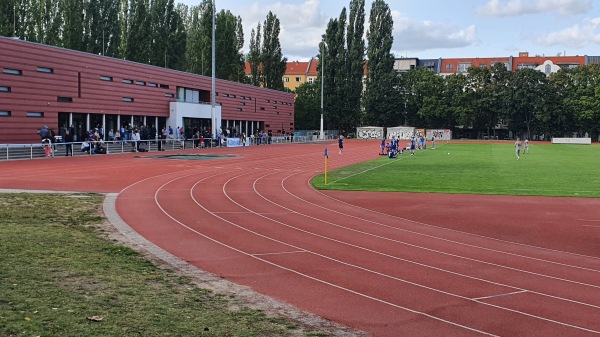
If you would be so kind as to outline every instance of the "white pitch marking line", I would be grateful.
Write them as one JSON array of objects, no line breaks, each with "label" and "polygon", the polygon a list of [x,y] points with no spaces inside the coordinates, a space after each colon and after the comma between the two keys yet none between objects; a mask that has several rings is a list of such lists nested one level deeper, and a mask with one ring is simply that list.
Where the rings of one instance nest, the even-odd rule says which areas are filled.
[{"label": "white pitch marking line", "polygon": [[260,256],[275,255],[290,254],[301,253],[305,253],[308,251],[304,250],[294,250],[296,251],[279,252],[271,253],[267,253],[251,254],[249,255],[256,256]]},{"label": "white pitch marking line", "polygon": [[527,290],[521,290],[523,291],[518,291],[507,293],[494,295],[482,297],[477,298],[473,298],[473,300],[478,301],[480,300],[493,298],[507,296],[523,293],[528,292]]}]

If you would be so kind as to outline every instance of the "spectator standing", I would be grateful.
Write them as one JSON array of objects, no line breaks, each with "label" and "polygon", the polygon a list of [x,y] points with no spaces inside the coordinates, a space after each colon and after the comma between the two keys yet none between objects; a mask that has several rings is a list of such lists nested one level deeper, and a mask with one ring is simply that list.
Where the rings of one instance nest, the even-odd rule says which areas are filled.
[{"label": "spectator standing", "polygon": [[64,138],[65,146],[66,153],[65,156],[73,155],[72,144],[74,140],[74,138],[68,128],[66,131],[65,129],[65,134]]},{"label": "spectator standing", "polygon": [[339,155],[342,155],[343,149],[343,144],[344,140],[342,135],[339,135],[338,139]]}]

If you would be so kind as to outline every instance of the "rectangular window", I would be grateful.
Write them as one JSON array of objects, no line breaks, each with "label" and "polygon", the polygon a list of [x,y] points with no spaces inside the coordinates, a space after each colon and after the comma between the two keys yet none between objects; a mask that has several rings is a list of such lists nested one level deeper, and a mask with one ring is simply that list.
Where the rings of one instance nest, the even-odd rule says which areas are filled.
[{"label": "rectangular window", "polygon": [[0,117],[10,117],[11,115],[11,111],[0,111]]},{"label": "rectangular window", "polygon": [[230,97],[229,94],[226,93],[221,96],[225,97]]},{"label": "rectangular window", "polygon": [[123,97],[122,100],[124,102],[134,102],[134,98],[128,97]]},{"label": "rectangular window", "polygon": [[0,92],[11,92],[11,87],[4,86],[0,86]]},{"label": "rectangular window", "polygon": [[245,96],[240,96],[240,99],[245,99]]},{"label": "rectangular window", "polygon": [[242,110],[242,108],[236,108],[237,111],[241,112]]},{"label": "rectangular window", "polygon": [[40,118],[44,117],[44,112],[27,112],[26,115],[27,117]]},{"label": "rectangular window", "polygon": [[122,83],[129,84],[133,84],[133,80],[128,79],[124,79],[123,78]]},{"label": "rectangular window", "polygon": [[58,96],[57,98],[57,102],[69,102],[69,103],[73,102],[73,98],[69,97],[64,97]]},{"label": "rectangular window", "polygon": [[16,75],[20,76],[22,75],[22,71],[23,70],[15,69],[4,68],[3,71],[4,74],[12,75]]},{"label": "rectangular window", "polygon": [[53,72],[54,72],[52,68],[42,67],[37,67],[37,71],[39,72],[53,74]]},{"label": "rectangular window", "polygon": [[151,87],[158,87],[158,84],[156,83],[150,83],[149,81],[148,86]]},{"label": "rectangular window", "polygon": [[236,98],[236,95],[234,94],[230,94],[231,99],[232,98]]},{"label": "rectangular window", "polygon": [[309,84],[310,83],[313,83],[314,79],[314,77],[313,79],[312,77],[308,79]]},{"label": "rectangular window", "polygon": [[446,64],[446,67],[444,68],[449,69],[453,69],[453,64]]},{"label": "rectangular window", "polygon": [[277,109],[277,106],[272,106],[273,109]]},{"label": "rectangular window", "polygon": [[259,109],[264,111],[265,109],[266,108],[262,107]]},{"label": "rectangular window", "polygon": [[241,107],[242,106],[245,106],[247,104],[244,102],[240,102]]},{"label": "rectangular window", "polygon": [[466,73],[471,66],[471,63],[459,63],[458,66],[458,72],[461,73]]},{"label": "rectangular window", "polygon": [[165,93],[165,97],[173,98],[175,96],[171,93]]},{"label": "rectangular window", "polygon": [[289,77],[284,77],[284,79],[283,79],[285,83],[288,83],[289,81]]},{"label": "rectangular window", "polygon": [[244,99],[248,100],[251,100],[251,97],[248,96]]},{"label": "rectangular window", "polygon": [[112,82],[113,80],[113,78],[109,76],[100,76],[100,80],[105,81],[107,81]]},{"label": "rectangular window", "polygon": [[480,68],[487,68],[487,65],[485,64],[480,64]]},{"label": "rectangular window", "polygon": [[160,84],[160,88],[165,89],[169,89],[169,85],[164,84]]},{"label": "rectangular window", "polygon": [[147,84],[143,81],[135,81],[135,84],[140,86],[144,86]]}]

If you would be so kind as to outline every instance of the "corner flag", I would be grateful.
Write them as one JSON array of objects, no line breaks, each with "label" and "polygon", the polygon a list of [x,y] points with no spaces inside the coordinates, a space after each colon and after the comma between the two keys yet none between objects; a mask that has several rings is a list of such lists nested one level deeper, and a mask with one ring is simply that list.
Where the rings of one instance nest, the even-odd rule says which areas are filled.
[{"label": "corner flag", "polygon": [[324,184],[327,185],[327,181],[328,165],[328,150],[326,147],[324,153],[325,163],[325,167],[324,180]]}]

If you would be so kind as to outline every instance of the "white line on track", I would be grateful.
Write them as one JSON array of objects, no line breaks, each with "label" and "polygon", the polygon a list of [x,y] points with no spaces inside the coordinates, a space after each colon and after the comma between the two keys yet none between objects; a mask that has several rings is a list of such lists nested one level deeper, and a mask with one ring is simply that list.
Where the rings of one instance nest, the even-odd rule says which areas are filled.
[{"label": "white line on track", "polygon": [[[296,196],[288,191],[290,195],[311,205],[326,210],[324,211],[332,212],[357,219],[391,229],[431,238],[464,246],[499,253],[547,263],[551,264],[600,273],[600,270],[562,263],[554,261],[508,252],[461,242],[427,234],[421,233],[406,229],[391,226],[379,223],[365,218],[361,218],[343,213],[305,200]],[[378,214],[383,215],[416,224],[438,229],[491,240],[531,248],[560,253],[593,259],[599,259],[596,257],[555,250],[513,242],[493,238],[436,226],[412,220],[374,211],[357,206],[352,206],[358,208]],[[331,198],[333,200],[339,200],[328,196],[321,193],[323,196]],[[350,204],[340,201],[342,204],[350,205]]]},{"label": "white line on track", "polygon": [[[484,302],[475,301],[466,297],[437,289],[382,273],[363,267],[342,261],[310,250],[305,251],[319,257],[347,266],[381,276],[436,292],[445,294],[454,297],[482,304],[488,306],[533,318],[584,331],[596,333],[600,334],[600,331],[597,331],[574,325],[531,314],[524,312]],[[229,182],[242,176],[243,175],[239,175],[228,180],[223,186],[223,193],[230,201],[238,206],[248,210],[257,215],[287,227],[295,228],[284,223],[261,215],[243,206],[231,198],[226,191],[226,187]],[[234,226],[264,238],[299,249],[301,248],[279,240],[261,234],[238,225],[226,219],[220,218],[220,219],[229,223]],[[600,308],[599,306],[592,305],[537,292],[531,292],[553,298],[571,302],[596,308]],[[277,173],[273,172],[264,175],[255,180],[253,185],[256,194],[268,201],[285,209],[286,208],[267,199],[256,191],[256,181],[261,179],[266,176]],[[354,247],[363,249],[384,255],[392,257],[392,256],[340,241],[332,239],[333,241],[343,243]],[[297,229],[303,232],[309,233],[318,237],[327,238],[323,236],[303,230]],[[328,222],[296,212],[295,213],[306,216],[313,219],[327,223]],[[204,210],[210,213],[211,212],[198,203]],[[519,290],[527,290],[519,288],[507,286]],[[286,178],[281,181],[282,186]],[[290,270],[286,267],[281,267],[287,270]],[[371,297],[365,294],[361,294],[367,297]],[[447,273],[452,273],[446,270]]]},{"label": "white line on track", "polygon": [[491,299],[499,297],[509,296],[523,293],[527,292],[529,291],[523,290],[521,291],[512,292],[508,293],[498,294],[490,296],[474,298],[472,299],[478,301],[486,299]]},{"label": "white line on track", "polygon": [[[438,226],[417,221],[410,219],[388,214],[374,210],[350,204],[342,200],[335,198],[316,189],[310,184],[311,177],[307,182],[308,187],[312,189],[315,192],[326,198],[328,198],[342,204],[363,210],[366,212],[382,215],[409,222],[418,225],[437,229],[443,231],[447,231],[469,236],[477,237],[499,242],[511,244],[524,247],[533,248],[546,251],[559,253],[574,256],[583,257],[596,260],[600,260],[600,257],[579,254],[571,252],[552,249],[520,243],[518,242],[504,240],[496,238],[448,228]],[[397,229],[426,236],[428,235],[401,229]],[[537,258],[522,256],[523,257],[536,260]],[[470,245],[465,243],[456,242],[457,244]],[[442,238],[438,238],[441,240],[451,241]],[[484,247],[478,247],[481,249],[488,249]],[[503,253],[512,255],[511,253],[503,252]],[[546,262],[552,263],[550,260]],[[571,267],[577,268],[575,265]],[[319,207],[321,206],[317,205],[315,206]],[[335,212],[337,211],[331,210]]]},{"label": "white line on track", "polygon": [[600,219],[576,219],[579,221],[594,222],[600,222]]},{"label": "white line on track", "polygon": [[[159,191],[169,183],[185,177],[185,176],[180,176],[162,185],[155,193],[155,202],[164,214],[180,225],[197,234],[237,252],[250,256],[263,262],[314,280],[349,292],[367,298],[399,308],[444,322],[470,330],[479,332],[490,336],[491,334],[468,327],[452,322],[447,321],[441,318],[430,315],[426,313],[420,312],[391,303],[384,300],[372,297],[340,286],[302,273],[270,262],[226,244],[199,232],[179,221],[165,210],[160,204],[157,197]],[[600,333],[597,331],[591,330],[552,320],[525,313],[522,313],[514,310],[483,303],[484,304],[504,310],[512,311],[518,313],[563,325],[591,332]],[[212,213],[216,217],[232,225],[255,234],[281,243],[290,246],[288,243],[281,242],[249,230],[216,215]],[[223,186],[223,192],[226,193],[225,186],[232,180],[246,174],[241,174],[227,181]],[[203,207],[192,195],[194,202],[208,212],[211,213],[210,211]],[[355,265],[356,268],[367,271],[369,270]],[[198,182],[191,189],[190,194],[191,194]],[[347,265],[350,265],[341,261],[337,262]],[[198,173],[192,173],[186,176],[193,175]],[[459,295],[447,294],[459,297]],[[331,259],[331,258],[324,256],[322,257]],[[435,289],[430,290],[439,291]],[[218,173],[213,176],[219,175]],[[315,254],[317,253],[311,252],[309,252]],[[377,274],[377,272],[371,271]],[[389,275],[383,275],[389,277]],[[203,179],[208,179],[208,177]],[[465,298],[467,300],[471,299]]]},{"label": "white line on track", "polygon": [[[157,189],[154,196],[157,207],[168,217],[174,222],[196,234],[222,246],[265,263],[281,269],[326,285],[384,304],[388,305],[392,307],[430,318],[444,323],[489,336],[499,337],[499,336],[453,322],[432,315],[427,313],[418,311],[389,302],[385,300],[373,297],[312,276],[303,273],[277,264],[250,253],[246,252],[215,239],[192,228],[178,220],[161,206],[158,200],[158,194],[164,186],[176,180],[195,175],[190,173],[189,175],[181,176],[165,183]],[[254,232],[237,224],[223,218],[211,212],[195,199],[193,195],[193,191],[200,182],[207,179],[225,173],[220,173],[212,176],[206,177],[201,180],[192,186],[190,190],[190,195],[193,201],[200,207],[208,213],[221,220],[233,226],[249,232],[261,237],[280,243],[295,249],[302,250],[301,248],[267,237],[259,233]],[[236,178],[250,173],[245,173],[234,177]]]}]

